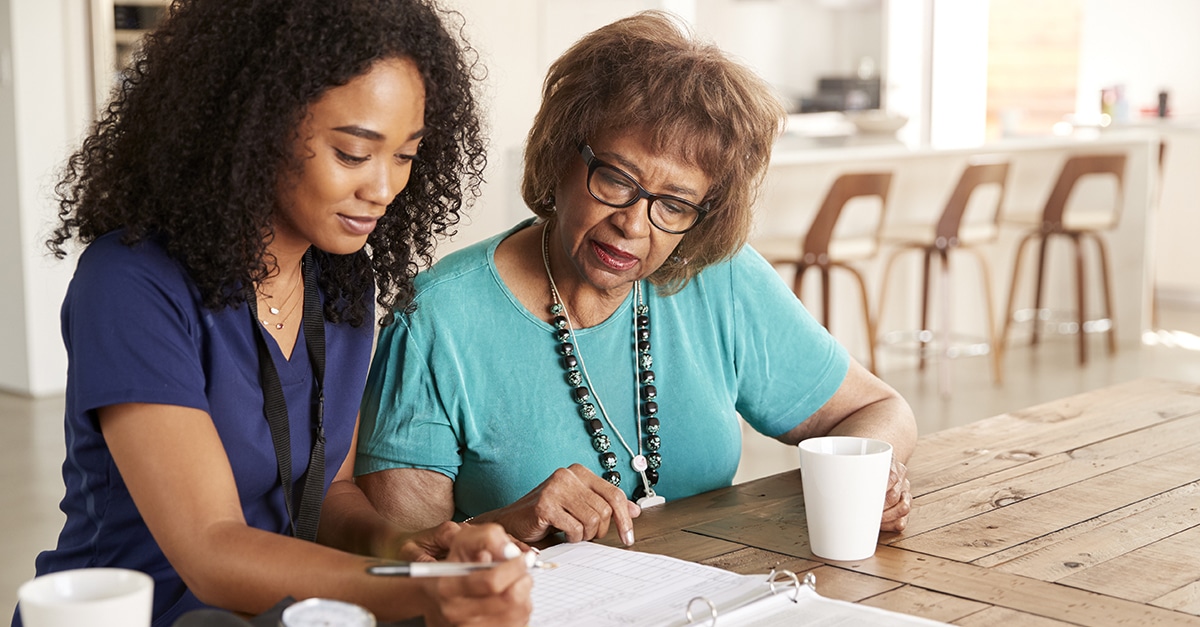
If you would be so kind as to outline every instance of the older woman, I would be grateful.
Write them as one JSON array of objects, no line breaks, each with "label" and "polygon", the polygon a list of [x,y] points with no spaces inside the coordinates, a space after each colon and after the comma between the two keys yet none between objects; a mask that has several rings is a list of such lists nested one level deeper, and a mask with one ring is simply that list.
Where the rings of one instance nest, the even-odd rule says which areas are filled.
[{"label": "older woman", "polygon": [[863,368],[814,320],[761,256],[745,245],[752,219],[751,209],[785,113],[763,81],[711,45],[698,42],[666,15],[649,11],[608,25],[581,39],[549,68],[541,107],[527,142],[522,193],[537,218],[444,259],[418,279],[414,307],[381,333],[364,400],[356,470],[359,484],[380,510],[404,527],[422,528],[453,518],[497,521],[517,538],[532,543],[559,529],[571,541],[603,536],[614,523],[626,544],[634,542],[632,519],[646,506],[730,485],[740,458],[739,414],[757,430],[788,444],[826,433],[880,438],[894,445],[895,461],[881,527],[903,529],[910,504],[905,466],[917,435],[911,410],[898,394]]}]

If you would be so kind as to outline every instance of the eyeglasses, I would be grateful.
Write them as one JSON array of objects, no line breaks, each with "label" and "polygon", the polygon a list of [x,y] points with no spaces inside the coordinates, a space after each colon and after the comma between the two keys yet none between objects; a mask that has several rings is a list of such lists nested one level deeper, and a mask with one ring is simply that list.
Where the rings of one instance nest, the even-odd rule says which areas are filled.
[{"label": "eyeglasses", "polygon": [[588,168],[587,185],[589,193],[598,201],[610,207],[623,208],[631,206],[644,198],[648,200],[647,211],[650,222],[659,229],[668,233],[681,234],[693,229],[710,209],[708,202],[700,205],[675,196],[653,194],[644,189],[631,175],[596,157],[591,147],[585,143],[580,145],[580,153]]}]

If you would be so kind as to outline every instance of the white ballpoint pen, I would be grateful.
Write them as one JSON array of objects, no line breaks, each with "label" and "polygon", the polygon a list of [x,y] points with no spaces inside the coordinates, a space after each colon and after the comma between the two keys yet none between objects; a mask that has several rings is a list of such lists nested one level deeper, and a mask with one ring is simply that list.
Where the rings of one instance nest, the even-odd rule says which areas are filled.
[{"label": "white ballpoint pen", "polygon": [[[476,571],[494,568],[506,562],[499,561],[495,562],[390,562],[368,566],[367,572],[374,575],[385,576],[420,577],[435,577],[464,576]],[[535,552],[531,551],[523,554],[528,568],[533,569],[553,568],[553,565],[539,561]]]}]

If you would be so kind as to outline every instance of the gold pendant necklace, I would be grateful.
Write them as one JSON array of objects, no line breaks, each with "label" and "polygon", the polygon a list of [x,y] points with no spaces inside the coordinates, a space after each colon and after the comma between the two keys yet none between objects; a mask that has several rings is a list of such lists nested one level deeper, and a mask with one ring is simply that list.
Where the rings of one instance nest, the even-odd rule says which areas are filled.
[{"label": "gold pendant necklace", "polygon": [[279,321],[273,323],[261,318],[260,323],[266,327],[274,326],[278,330],[282,330],[285,326],[284,322],[294,313],[299,303],[303,301],[303,297],[293,302],[292,297],[296,294],[299,287],[303,282],[303,270],[297,274],[297,280],[294,281],[291,289],[279,307],[271,306],[264,293],[264,302],[267,306],[267,311],[274,316],[279,316],[282,308],[290,302],[292,303],[287,312],[283,315]]}]

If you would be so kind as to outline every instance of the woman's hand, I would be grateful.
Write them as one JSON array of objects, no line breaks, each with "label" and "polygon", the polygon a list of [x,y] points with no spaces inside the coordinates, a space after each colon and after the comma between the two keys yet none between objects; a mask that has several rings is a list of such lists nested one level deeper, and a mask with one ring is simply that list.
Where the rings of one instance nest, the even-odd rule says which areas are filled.
[{"label": "woman's hand", "polygon": [[607,534],[610,524],[614,522],[624,544],[633,545],[634,539],[632,519],[640,515],[640,508],[626,498],[622,491],[578,463],[556,470],[548,479],[522,498],[510,505],[477,518],[499,523],[517,539],[526,542],[535,542],[543,539],[556,530],[562,531],[569,542],[587,541]]},{"label": "woman's hand", "polygon": [[907,468],[905,464],[893,457],[890,471],[888,488],[885,497],[884,509],[880,528],[884,531],[903,531],[907,524],[907,517],[911,510],[912,499],[910,482],[907,477]]},{"label": "woman's hand", "polygon": [[407,537],[404,542],[396,551],[396,559],[407,561],[429,562],[447,558],[455,539],[461,530],[462,525],[448,520],[434,527],[417,532]]},{"label": "woman's hand", "polygon": [[426,625],[527,625],[532,609],[531,597],[532,579],[528,572],[529,564],[499,525],[460,525],[446,523],[431,531],[431,537],[441,539],[450,536],[447,558],[453,561],[487,562],[503,560],[505,555],[518,555],[493,568],[477,571],[465,576],[432,578],[426,582],[426,591],[436,606],[426,614]]}]

